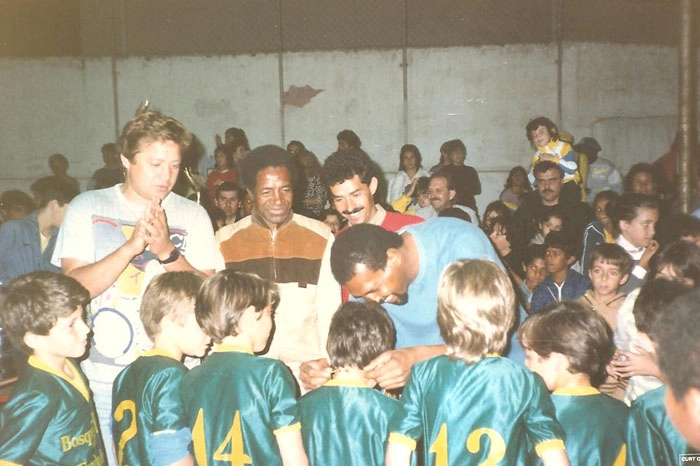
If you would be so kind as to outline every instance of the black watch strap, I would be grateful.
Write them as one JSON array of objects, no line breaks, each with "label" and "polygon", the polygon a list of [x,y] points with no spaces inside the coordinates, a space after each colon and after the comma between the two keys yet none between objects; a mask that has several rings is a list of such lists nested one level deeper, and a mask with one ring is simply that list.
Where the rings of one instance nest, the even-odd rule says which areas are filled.
[{"label": "black watch strap", "polygon": [[160,264],[165,265],[172,263],[178,260],[178,259],[181,255],[180,251],[176,248],[174,248],[166,259],[160,260],[159,258],[158,260]]}]

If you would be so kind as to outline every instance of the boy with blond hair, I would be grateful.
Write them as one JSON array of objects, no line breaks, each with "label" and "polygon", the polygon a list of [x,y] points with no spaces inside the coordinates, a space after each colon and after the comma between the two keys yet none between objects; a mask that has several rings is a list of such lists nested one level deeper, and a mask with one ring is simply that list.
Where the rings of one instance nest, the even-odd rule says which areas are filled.
[{"label": "boy with blond hair", "polygon": [[197,464],[202,465],[222,461],[238,464],[309,466],[303,446],[296,396],[297,388],[291,371],[280,361],[256,355],[267,347],[273,326],[273,314],[281,297],[276,285],[256,275],[228,269],[217,273],[205,281],[198,295],[195,308],[197,321],[215,343],[212,353],[197,367],[185,375],[182,385],[182,398],[192,432],[194,457]]},{"label": "boy with blond hair", "polygon": [[333,375],[327,383],[303,396],[299,402],[302,424],[302,435],[305,447],[312,465],[342,464],[346,466],[357,465],[383,464],[389,422],[398,408],[398,401],[373,388],[377,380],[367,378],[363,370],[375,357],[395,348],[395,329],[385,310],[375,302],[346,302],[335,312],[330,324],[327,348]]},{"label": "boy with blond hair", "polygon": [[4,287],[0,305],[0,315],[5,332],[14,346],[30,355],[29,359],[13,389],[10,399],[0,413],[0,464],[7,465],[50,464],[85,464],[101,466],[107,462],[97,421],[94,403],[85,377],[76,360],[84,355],[90,330],[84,321],[85,307],[89,302],[89,292],[73,279],[63,275],[42,271],[17,277]]},{"label": "boy with blond hair", "polygon": [[200,275],[193,272],[169,272],[157,276],[150,282],[144,293],[141,305],[140,317],[147,334],[154,344],[153,348],[142,355],[122,371],[115,380],[113,388],[113,418],[112,431],[117,449],[118,465],[188,465],[193,463],[188,450],[191,440],[191,435],[180,397],[180,386],[187,369],[181,361],[184,355],[203,357],[211,340],[198,325],[194,312],[195,299],[203,280]]},{"label": "boy with blond hair", "polygon": [[515,294],[508,276],[496,263],[486,260],[458,260],[449,265],[441,275],[438,293],[438,325],[447,347],[447,354],[427,360],[414,366],[400,402],[399,412],[392,419],[386,458],[386,465],[407,465],[418,441],[423,438],[426,464],[450,464],[473,465],[486,463],[524,464],[532,447],[547,465],[569,465],[564,448],[564,432],[554,416],[554,408],[542,380],[524,368],[500,356],[508,342],[508,333],[515,321]]},{"label": "boy with blond hair", "polygon": [[566,449],[572,464],[624,465],[626,449],[625,440],[628,409],[625,404],[593,388],[605,378],[605,368],[615,352],[612,332],[602,316],[573,301],[565,301],[552,304],[525,320],[518,330],[518,336],[526,354],[526,366],[542,377],[552,394],[552,400],[556,409],[556,416],[566,432]]}]

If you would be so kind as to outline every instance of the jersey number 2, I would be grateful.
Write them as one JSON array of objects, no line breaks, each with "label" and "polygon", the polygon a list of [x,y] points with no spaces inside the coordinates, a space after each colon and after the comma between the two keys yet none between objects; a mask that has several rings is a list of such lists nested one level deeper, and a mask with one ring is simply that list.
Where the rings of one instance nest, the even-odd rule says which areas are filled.
[{"label": "jersey number 2", "polygon": [[[485,435],[490,439],[490,447],[488,455],[485,460],[478,466],[496,466],[498,462],[505,457],[506,449],[506,445],[501,435],[492,429],[486,428],[480,428],[471,432],[467,437],[466,446],[467,450],[471,453],[478,453],[480,450],[480,438]],[[448,466],[447,437],[447,425],[443,423],[435,440],[428,451],[435,454],[435,462],[436,466]]]}]

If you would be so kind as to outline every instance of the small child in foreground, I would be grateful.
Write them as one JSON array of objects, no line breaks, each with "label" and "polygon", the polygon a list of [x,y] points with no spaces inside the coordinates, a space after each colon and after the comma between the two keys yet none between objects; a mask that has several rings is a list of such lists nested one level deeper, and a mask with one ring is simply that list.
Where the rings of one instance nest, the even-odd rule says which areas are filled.
[{"label": "small child in foreground", "polygon": [[628,409],[625,404],[606,395],[594,388],[605,376],[605,368],[615,352],[612,331],[602,316],[573,301],[566,301],[551,304],[527,319],[518,330],[519,339],[526,352],[526,366],[543,378],[548,389],[552,391],[552,400],[556,409],[556,416],[566,432],[566,449],[572,464],[592,464],[611,465],[624,464],[626,449],[625,445]]},{"label": "small child in foreground", "polygon": [[192,464],[192,458],[188,450],[191,440],[191,434],[181,401],[180,386],[187,369],[181,361],[184,356],[203,357],[211,340],[198,325],[194,311],[195,300],[203,280],[196,272],[166,272],[157,276],[150,282],[144,293],[140,309],[140,317],[146,332],[154,344],[153,348],[142,355],[124,369],[114,381],[112,403],[113,422],[112,430],[117,448],[117,460],[119,465],[179,465]]},{"label": "small child in foreground", "polygon": [[329,465],[336,464],[364,466],[383,463],[385,452],[389,421],[398,409],[398,401],[373,388],[377,381],[364,377],[363,368],[383,352],[395,349],[395,332],[392,322],[382,307],[375,302],[347,302],[342,305],[334,315],[330,325],[327,348],[333,373],[332,379],[323,386],[304,395],[299,402],[304,444],[311,465]]},{"label": "small child in foreground", "polygon": [[457,464],[464,465],[493,464],[524,464],[532,447],[547,466],[569,464],[564,447],[564,432],[555,418],[554,407],[542,380],[526,369],[500,356],[508,343],[508,332],[515,321],[515,293],[508,276],[496,263],[485,260],[458,260],[449,265],[441,276],[438,293],[438,323],[449,354],[432,358],[414,366],[400,402],[400,410],[391,422],[386,465],[408,465],[419,440],[423,439],[426,464]]},{"label": "small child in foreground", "polygon": [[297,387],[291,371],[281,361],[254,355],[267,347],[273,325],[273,313],[279,302],[279,293],[276,285],[255,275],[228,269],[216,273],[205,281],[198,295],[195,308],[197,321],[215,343],[213,350],[201,364],[186,374],[182,383],[182,399],[192,432],[194,457],[197,464],[202,465],[223,461],[237,464],[307,466],[308,460],[303,448],[296,395]]},{"label": "small child in foreground", "polygon": [[5,332],[14,346],[30,355],[28,362],[21,371],[9,401],[0,412],[0,464],[85,464],[102,466],[107,463],[92,397],[86,379],[75,359],[83,356],[87,347],[89,328],[84,321],[85,308],[90,299],[88,291],[72,278],[64,275],[41,271],[17,277],[4,287],[0,305],[0,315]]}]

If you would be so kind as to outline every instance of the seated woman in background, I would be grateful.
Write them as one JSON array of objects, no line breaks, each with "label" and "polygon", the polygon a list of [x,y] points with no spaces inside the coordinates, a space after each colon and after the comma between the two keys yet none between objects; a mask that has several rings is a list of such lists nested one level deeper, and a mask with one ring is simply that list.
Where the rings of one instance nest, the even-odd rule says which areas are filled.
[{"label": "seated woman in background", "polygon": [[510,210],[516,210],[525,196],[532,191],[527,176],[526,170],[521,166],[515,166],[510,171],[506,181],[505,188],[500,195],[500,200],[507,205]]},{"label": "seated woman in background", "polygon": [[400,154],[400,159],[399,170],[389,182],[388,195],[389,204],[397,200],[409,190],[409,186],[417,179],[421,177],[428,177],[429,175],[422,167],[422,157],[418,148],[412,144],[407,144],[401,147]]}]

